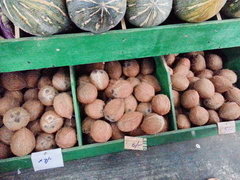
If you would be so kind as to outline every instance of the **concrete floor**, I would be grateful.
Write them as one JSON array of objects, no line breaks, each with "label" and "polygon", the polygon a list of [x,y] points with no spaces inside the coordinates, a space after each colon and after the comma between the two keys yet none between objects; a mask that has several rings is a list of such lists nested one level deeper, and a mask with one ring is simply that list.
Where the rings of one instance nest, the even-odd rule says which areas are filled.
[{"label": "concrete floor", "polygon": [[77,179],[84,180],[104,180],[109,179],[120,180],[124,179],[159,180],[204,180],[213,177],[219,178],[221,180],[240,180],[240,133],[235,134],[216,136],[207,138],[177,143],[163,145],[149,148],[146,152],[129,151],[80,160],[68,162],[65,163],[65,167],[37,172],[34,172],[33,169],[23,170],[19,175],[15,172],[0,174],[0,179],[4,180],[66,180]]}]

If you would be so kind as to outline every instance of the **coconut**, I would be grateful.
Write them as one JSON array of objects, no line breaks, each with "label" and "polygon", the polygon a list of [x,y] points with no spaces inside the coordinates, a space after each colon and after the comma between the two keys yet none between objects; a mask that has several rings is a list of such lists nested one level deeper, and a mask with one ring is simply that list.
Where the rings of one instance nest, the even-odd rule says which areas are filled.
[{"label": "coconut", "polygon": [[205,59],[202,55],[198,54],[198,55],[192,57],[191,69],[193,72],[197,72],[202,71],[205,69],[206,69],[206,64]]},{"label": "coconut", "polygon": [[40,101],[36,100],[28,100],[30,101],[26,101],[23,105],[22,107],[26,110],[27,110],[30,115],[30,121],[32,121],[38,119],[43,112],[44,111],[44,107],[42,103]]},{"label": "coconut", "polygon": [[235,87],[232,88],[226,92],[226,96],[227,100],[234,102],[236,102],[240,107],[240,89]]},{"label": "coconut", "polygon": [[177,74],[175,74],[171,76],[172,86],[174,90],[179,91],[183,91],[187,89],[189,85],[189,79],[188,81],[187,77],[181,76]]},{"label": "coconut", "polygon": [[121,64],[117,61],[113,61],[111,62],[107,62],[105,66],[105,69],[111,79],[115,79],[117,80],[121,77],[122,73],[122,68]]},{"label": "coconut", "polygon": [[201,126],[207,123],[209,119],[209,115],[208,111],[205,108],[198,106],[196,107],[195,107],[191,109],[189,114],[189,118],[192,123],[196,125]]},{"label": "coconut", "polygon": [[1,98],[0,99],[0,115],[2,116],[9,110],[15,107],[19,107],[20,104],[19,103],[16,99],[12,97],[6,97],[8,96]]},{"label": "coconut", "polygon": [[128,77],[135,77],[139,74],[140,70],[140,68],[138,62],[135,60],[127,60],[123,62],[123,74]]},{"label": "coconut", "polygon": [[151,103],[139,103],[136,110],[138,112],[144,113],[142,114],[146,115],[150,113],[152,113],[152,107]]},{"label": "coconut", "polygon": [[113,98],[112,91],[113,93],[113,85],[118,81],[114,79],[110,79],[109,83],[107,88],[105,89],[103,95],[104,93],[106,97],[109,98]]},{"label": "coconut", "polygon": [[135,87],[134,92],[134,94],[137,100],[141,102],[147,102],[151,101],[154,95],[155,95],[155,91],[153,87],[154,86],[152,86],[149,84],[145,82],[143,82],[141,83]]},{"label": "coconut", "polygon": [[12,137],[10,145],[11,150],[14,155],[19,156],[23,156],[27,155],[32,152],[35,147],[36,143],[35,137],[34,136],[32,132],[26,128],[19,129],[21,130],[16,131]]},{"label": "coconut", "polygon": [[134,112],[136,109],[138,104],[137,101],[133,95],[130,95],[130,96],[124,99],[125,109],[125,113],[128,112]]},{"label": "coconut", "polygon": [[69,119],[65,119],[64,123],[64,127],[70,127],[75,128],[76,126],[76,120],[73,118]]},{"label": "coconut", "polygon": [[52,149],[56,147],[55,138],[54,140],[54,136],[55,135],[46,133],[42,133],[37,137],[36,141],[36,145],[35,150],[38,151],[42,151]]},{"label": "coconut", "polygon": [[77,94],[78,100],[80,103],[87,104],[91,103],[96,100],[98,93],[97,89],[94,85],[90,83],[86,83],[85,85],[81,86],[80,85],[77,89]]},{"label": "coconut", "polygon": [[193,86],[193,87],[199,94],[201,98],[212,98],[210,97],[214,96],[215,90],[213,83],[209,80],[205,78],[201,79],[195,82]]},{"label": "coconut", "polygon": [[68,76],[65,71],[63,70],[65,69],[59,69],[57,73],[55,74],[54,75],[52,79],[52,83],[53,87],[59,91],[66,91],[70,89],[70,84],[71,86],[69,74]]},{"label": "coconut", "polygon": [[221,76],[215,75],[217,76],[213,76],[213,78],[211,80],[214,85],[214,86],[216,90],[216,92],[223,93],[231,89],[233,86],[230,80],[223,76]]},{"label": "coconut", "polygon": [[143,114],[139,112],[127,112],[129,113],[125,113],[122,117],[117,123],[117,125],[120,130],[120,131],[125,132],[129,132],[135,130],[140,124],[142,120],[143,116]]},{"label": "coconut", "polygon": [[96,99],[95,101],[91,103],[86,105],[84,109],[87,116],[89,116],[91,118],[95,119],[99,119],[103,117],[104,116],[103,114],[103,110],[105,105],[104,101],[100,100],[101,99]]},{"label": "coconut", "polygon": [[177,117],[177,125],[179,129],[186,129],[191,128],[191,123],[187,116],[183,114],[178,114]]},{"label": "coconut", "polygon": [[40,77],[40,70],[29,70],[31,71],[27,71],[25,74],[25,80],[27,84],[27,88],[33,88],[37,87],[38,81]]},{"label": "coconut", "polygon": [[226,78],[233,84],[237,82],[237,76],[235,72],[231,70],[227,69],[224,69],[220,70],[217,74],[217,75],[222,76],[224,76]]},{"label": "coconut", "polygon": [[103,112],[105,119],[106,119],[111,122],[115,122],[117,121],[123,116],[125,108],[124,100],[122,99],[114,99],[110,101],[109,101],[104,108]]},{"label": "coconut", "polygon": [[53,105],[53,101],[55,97],[58,93],[56,89],[54,87],[50,86],[45,86],[41,88],[38,94],[38,98],[41,102],[43,105],[47,106],[51,106]]},{"label": "coconut", "polygon": [[173,97],[174,101],[174,106],[177,107],[180,105],[180,96],[178,91],[172,90]]},{"label": "coconut", "polygon": [[191,71],[190,70],[188,74],[187,75],[188,80],[189,78],[193,78],[194,77],[194,73]]},{"label": "coconut", "polygon": [[111,123],[112,133],[112,135],[111,139],[116,140],[125,138],[124,137],[124,133],[123,133],[120,131],[115,123]]},{"label": "coconut", "polygon": [[91,127],[93,123],[94,121],[95,123],[95,120],[90,118],[91,117],[87,117],[83,120],[82,125],[82,132],[85,134],[90,134]]},{"label": "coconut", "polygon": [[155,113],[151,113],[145,116],[141,125],[141,129],[147,134],[155,134],[159,133],[163,131],[165,125],[165,121],[163,116],[161,116]]},{"label": "coconut", "polygon": [[155,92],[157,92],[161,91],[161,88],[159,83],[155,76],[151,75],[144,75],[141,80],[143,82],[145,82],[151,85],[155,90]]},{"label": "coconut", "polygon": [[109,77],[107,73],[103,70],[95,70],[91,72],[90,77],[91,82],[95,85],[98,90],[102,90],[106,89],[109,83]]},{"label": "coconut", "polygon": [[140,65],[141,65],[141,70],[140,70],[143,75],[148,75],[153,73],[154,71],[154,61],[151,59],[143,59],[143,60]]},{"label": "coconut", "polygon": [[19,102],[20,105],[23,101],[23,95],[21,91],[6,91],[4,95],[5,97],[9,97],[13,98],[18,102]]},{"label": "coconut", "polygon": [[178,61],[177,65],[183,65],[187,67],[188,69],[189,70],[191,66],[191,63],[189,59],[187,58],[180,58]]},{"label": "coconut", "polygon": [[189,72],[189,68],[187,66],[180,64],[181,65],[177,65],[173,70],[173,74],[178,74],[180,76],[187,76]]},{"label": "coconut", "polygon": [[26,80],[25,82],[24,74],[20,72],[12,72],[8,73],[3,73],[0,78],[1,79],[1,83],[4,88],[10,91],[15,91],[24,89],[27,85]]},{"label": "coconut", "polygon": [[181,97],[181,104],[184,108],[189,109],[190,109],[199,105],[200,101],[200,98],[198,92],[195,90],[188,90],[184,92]]},{"label": "coconut", "polygon": [[215,93],[214,96],[210,97],[212,98],[207,98],[203,100],[203,104],[208,108],[211,109],[216,110],[222,106],[224,102],[224,97],[219,93]]},{"label": "coconut", "polygon": [[16,107],[9,110],[4,114],[3,121],[4,124],[9,130],[14,131],[21,129],[21,128],[26,126],[29,123],[30,119],[30,115],[24,108],[18,107]]},{"label": "coconut", "polygon": [[126,80],[129,81],[133,88],[134,88],[142,82],[137,78],[135,77],[131,77]]},{"label": "coconut", "polygon": [[171,55],[165,55],[164,58],[167,65],[170,66],[174,63],[175,59],[176,59],[174,54],[169,54]]},{"label": "coconut", "polygon": [[112,137],[112,127],[106,122],[102,120],[98,120],[94,122],[93,121],[93,125],[92,123],[90,134],[94,141],[97,142],[101,143],[106,142]]},{"label": "coconut", "polygon": [[53,103],[53,106],[56,113],[62,117],[66,118],[71,119],[73,114],[73,105],[72,98],[68,93],[62,92],[64,93],[61,93],[55,96]]},{"label": "coconut", "polygon": [[233,120],[237,119],[240,115],[240,108],[238,104],[234,102],[227,102],[225,103],[221,106],[219,110],[219,114],[220,118],[227,120]]},{"label": "coconut", "polygon": [[222,58],[219,56],[215,54],[209,54],[206,58],[207,66],[208,68],[214,71],[222,69],[223,63]]},{"label": "coconut", "polygon": [[60,129],[56,134],[55,140],[57,145],[61,148],[70,148],[74,146],[76,144],[77,140],[76,133],[75,129],[74,129],[70,127],[64,127]]},{"label": "coconut", "polygon": [[50,111],[45,112],[42,116],[40,120],[40,126],[43,131],[47,133],[54,133],[59,130],[62,126],[64,121],[65,120],[54,111],[50,110]]},{"label": "coconut", "polygon": [[202,78],[211,79],[213,76],[213,71],[209,70],[210,69],[205,69],[197,73],[197,78],[198,76],[201,80]]},{"label": "coconut", "polygon": [[45,86],[52,86],[52,82],[49,76],[43,76],[39,79],[38,84],[38,89],[40,89],[44,87]]},{"label": "coconut", "polygon": [[40,120],[38,119],[39,120],[35,120],[28,123],[27,127],[34,135],[35,136],[41,133],[42,131],[41,127],[40,126]]},{"label": "coconut", "polygon": [[25,91],[24,96],[24,101],[33,100],[37,100],[38,98],[38,89],[36,88],[34,89],[27,89],[29,90]]},{"label": "coconut", "polygon": [[131,136],[142,136],[146,134],[141,128],[140,125],[138,128],[128,133],[130,137]]},{"label": "coconut", "polygon": [[221,121],[220,120],[220,119],[217,112],[213,110],[208,110],[209,116],[208,124],[216,124]]},{"label": "coconut", "polygon": [[0,129],[0,141],[5,144],[8,145],[10,145],[11,139],[14,133],[13,131],[9,130],[6,126],[2,126]]},{"label": "coconut", "polygon": [[117,80],[111,87],[111,93],[112,97],[117,98],[126,98],[132,94],[133,90],[133,88],[129,81],[120,79],[121,80]]},{"label": "coconut", "polygon": [[167,115],[165,114],[169,113],[170,109],[171,105],[170,107],[170,102],[169,98],[165,95],[161,94],[154,96],[151,103],[152,107],[152,110],[156,113],[160,115]]},{"label": "coconut", "polygon": [[81,86],[86,84],[87,83],[91,83],[90,78],[90,77],[86,75],[83,75],[79,77],[78,80],[78,85]]}]

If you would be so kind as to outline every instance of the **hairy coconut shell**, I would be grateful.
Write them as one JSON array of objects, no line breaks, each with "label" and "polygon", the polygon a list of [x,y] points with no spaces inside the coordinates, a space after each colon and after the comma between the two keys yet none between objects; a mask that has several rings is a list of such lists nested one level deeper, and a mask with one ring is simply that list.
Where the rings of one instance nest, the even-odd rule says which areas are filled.
[{"label": "hairy coconut shell", "polygon": [[107,73],[103,70],[95,70],[91,72],[90,77],[91,82],[95,85],[98,90],[102,90],[106,89],[109,83],[109,77]]},{"label": "hairy coconut shell", "polygon": [[61,148],[68,148],[72,147],[76,144],[77,140],[76,133],[75,129],[74,129],[70,127],[65,127],[61,128],[56,134],[55,139],[56,144]]},{"label": "hairy coconut shell", "polygon": [[152,107],[151,103],[139,103],[137,107],[136,111],[139,112],[143,113],[143,115],[148,115],[146,114],[152,113]]},{"label": "hairy coconut shell", "polygon": [[184,92],[181,97],[181,104],[184,108],[189,109],[190,109],[199,105],[200,101],[200,97],[197,91],[195,90],[188,90]]},{"label": "hairy coconut shell", "polygon": [[73,114],[73,103],[72,98],[68,93],[62,92],[64,93],[61,93],[55,96],[53,103],[53,106],[56,113],[62,117],[66,118],[71,119]]},{"label": "hairy coconut shell", "polygon": [[124,61],[123,64],[123,74],[128,77],[135,77],[139,74],[140,70],[140,67],[137,61],[135,60],[126,60],[128,61]]},{"label": "hairy coconut shell", "polygon": [[216,75],[218,76],[213,76],[213,78],[211,80],[214,85],[216,92],[223,93],[231,89],[233,86],[230,80],[223,76],[220,76]]},{"label": "hairy coconut shell", "polygon": [[27,126],[27,127],[34,135],[35,136],[41,133],[42,131],[41,127],[40,126],[40,120],[38,119],[39,120],[30,121]]},{"label": "hairy coconut shell", "polygon": [[219,117],[217,112],[213,110],[208,110],[209,116],[208,124],[216,124],[221,121]]},{"label": "hairy coconut shell", "polygon": [[112,129],[111,125],[106,122],[102,120],[98,120],[94,122],[93,121],[93,125],[92,123],[90,134],[94,141],[97,142],[101,143],[106,142],[112,137]]},{"label": "hairy coconut shell", "polygon": [[38,89],[36,88],[32,89],[28,89],[27,92],[26,90],[23,97],[24,99],[24,101],[33,100],[37,100],[38,98]]},{"label": "hairy coconut shell", "polygon": [[170,100],[169,100],[168,96],[161,94],[154,96],[151,103],[152,106],[152,110],[156,113],[160,115],[165,115],[170,112],[170,108],[171,108],[170,104]]},{"label": "hairy coconut shell", "polygon": [[15,107],[19,107],[20,103],[14,98],[13,97],[9,97],[5,96],[6,97],[0,98],[0,115],[2,116],[9,110]]},{"label": "hairy coconut shell", "polygon": [[227,102],[223,104],[219,110],[219,117],[226,120],[233,120],[237,119],[240,115],[240,108],[238,104],[234,102]]},{"label": "hairy coconut shell", "polygon": [[96,100],[98,93],[97,89],[94,85],[90,83],[86,83],[86,84],[82,86],[78,86],[77,90],[77,94],[78,100],[80,103],[87,104],[91,103]]},{"label": "hairy coconut shell", "polygon": [[149,84],[145,82],[143,82],[141,83],[135,87],[134,91],[134,95],[138,101],[143,102],[147,102],[151,101],[155,94],[155,92],[154,87]]},{"label": "hairy coconut shell", "polygon": [[207,54],[206,60],[207,64],[207,68],[208,68],[214,71],[222,69],[223,65],[223,62],[221,57],[215,54],[209,54],[208,56]]},{"label": "hairy coconut shell", "polygon": [[24,74],[20,72],[12,72],[8,73],[3,73],[0,78],[1,79],[1,83],[4,88],[10,91],[15,91],[24,89],[27,85],[27,84],[25,80]]},{"label": "hairy coconut shell", "polygon": [[27,71],[25,74],[25,80],[27,84],[27,88],[33,88],[37,87],[38,81],[40,77],[40,71],[38,70],[29,70],[31,71]]},{"label": "hairy coconut shell", "polygon": [[9,130],[6,126],[2,126],[0,129],[0,141],[5,144],[8,145],[10,145],[11,139],[14,133],[13,131]]},{"label": "hairy coconut shell", "polygon": [[232,102],[236,102],[240,107],[240,89],[235,87],[232,88],[226,92],[226,99]]},{"label": "hairy coconut shell", "polygon": [[5,97],[9,97],[13,98],[18,102],[19,102],[20,105],[23,101],[23,93],[20,91],[6,91],[4,95]]},{"label": "hairy coconut shell", "polygon": [[56,145],[55,141],[54,136],[53,134],[45,133],[41,133],[36,139],[36,145],[35,150],[38,151],[42,151],[52,149],[56,147]]},{"label": "hairy coconut shell", "polygon": [[209,119],[209,115],[208,111],[205,108],[198,106],[196,107],[195,107],[191,109],[189,114],[189,118],[192,123],[196,125],[201,126],[207,123]]},{"label": "hairy coconut shell", "polygon": [[139,112],[127,112],[129,113],[125,113],[122,117],[117,123],[117,125],[120,130],[120,131],[125,132],[129,132],[135,130],[140,124],[142,122],[143,114]]},{"label": "hairy coconut shell", "polygon": [[224,69],[220,70],[217,74],[217,75],[226,77],[229,81],[233,84],[237,82],[237,75],[234,71],[227,69]]},{"label": "hairy coconut shell", "polygon": [[133,90],[133,88],[129,81],[125,80],[120,80],[122,79],[118,80],[112,85],[111,89],[111,93],[114,98],[126,98],[132,94]]},{"label": "hairy coconut shell", "polygon": [[100,100],[101,99],[96,99],[95,101],[91,103],[86,105],[84,109],[87,116],[89,116],[91,118],[95,119],[99,119],[103,117],[104,115],[103,110],[105,105],[104,101]]},{"label": "hairy coconut shell", "polygon": [[149,84],[154,88],[155,92],[157,92],[161,91],[161,88],[159,82],[155,76],[151,75],[144,75],[141,80],[143,82],[145,82]]},{"label": "hairy coconut shell", "polygon": [[105,69],[111,79],[115,79],[117,80],[121,77],[122,73],[122,67],[120,63],[121,62],[115,61],[111,61],[113,62],[107,62],[105,66]]},{"label": "hairy coconut shell", "polygon": [[134,88],[142,82],[137,78],[135,77],[130,77],[126,80],[129,81],[133,88]]},{"label": "hairy coconut shell", "polygon": [[209,79],[204,78],[202,79],[201,79],[195,82],[193,86],[193,87],[199,94],[201,98],[212,98],[210,97],[214,96],[215,90],[215,88],[213,84]]},{"label": "hairy coconut shell", "polygon": [[111,123],[112,131],[112,135],[111,139],[116,140],[125,138],[124,137],[124,133],[120,131],[115,123]]},{"label": "hairy coconut shell", "polygon": [[124,99],[125,108],[123,109],[125,109],[125,113],[128,112],[134,112],[136,109],[138,104],[137,101],[133,95],[130,95],[130,96]]},{"label": "hairy coconut shell", "polygon": [[56,74],[55,73],[52,79],[52,83],[53,87],[59,91],[66,91],[70,89],[70,85],[71,85],[70,81],[70,77],[69,76],[64,70],[65,69],[62,69],[58,70],[58,72]]},{"label": "hairy coconut shell", "polygon": [[143,59],[143,60],[140,65],[140,70],[141,74],[146,75],[152,74],[154,72],[155,66],[154,61],[151,59]]},{"label": "hairy coconut shell", "polygon": [[178,114],[177,117],[177,125],[179,129],[186,129],[191,128],[191,123],[189,119],[186,115],[182,114]]},{"label": "hairy coconut shell", "polygon": [[180,76],[177,74],[175,74],[171,76],[172,86],[174,90],[179,91],[183,91],[187,89],[189,85],[189,80],[186,78],[188,77]]},{"label": "hairy coconut shell", "polygon": [[83,120],[82,125],[82,132],[85,134],[90,134],[91,127],[93,123],[94,121],[95,123],[95,120],[89,117],[87,117]]},{"label": "hairy coconut shell", "polygon": [[6,145],[2,143],[0,143],[0,159],[4,159],[9,157],[11,153],[9,146]]},{"label": "hairy coconut shell", "polygon": [[192,57],[191,64],[191,69],[193,72],[197,72],[202,71],[205,69],[206,69],[206,64],[205,59],[202,55],[198,54],[198,55]]},{"label": "hairy coconut shell", "polygon": [[114,99],[110,101],[109,101],[104,108],[103,112],[105,119],[106,119],[111,122],[115,122],[117,121],[123,116],[125,108],[124,100],[122,99]]},{"label": "hairy coconut shell", "polygon": [[45,86],[52,86],[52,81],[49,76],[43,76],[39,79],[38,84],[38,89],[40,89],[44,87]]},{"label": "hairy coconut shell", "polygon": [[45,86],[41,88],[38,94],[38,98],[41,102],[43,105],[47,106],[51,106],[53,105],[53,101],[55,97],[58,93],[56,89],[54,87],[50,86]]},{"label": "hairy coconut shell", "polygon": [[208,69],[205,69],[197,73],[197,78],[198,76],[201,80],[202,78],[211,79],[213,76],[213,71]]},{"label": "hairy coconut shell", "polygon": [[215,93],[214,96],[210,97],[212,98],[207,98],[203,100],[203,104],[208,108],[211,109],[216,110],[222,106],[224,102],[224,97],[219,93]]},{"label": "hairy coconut shell", "polygon": [[176,107],[180,106],[180,95],[178,91],[172,90],[173,97],[174,101],[174,106]]},{"label": "hairy coconut shell", "polygon": [[42,103],[38,100],[28,100],[30,101],[26,101],[23,105],[22,107],[26,110],[27,110],[30,115],[30,121],[32,121],[38,119],[43,112],[44,111],[44,107]]}]

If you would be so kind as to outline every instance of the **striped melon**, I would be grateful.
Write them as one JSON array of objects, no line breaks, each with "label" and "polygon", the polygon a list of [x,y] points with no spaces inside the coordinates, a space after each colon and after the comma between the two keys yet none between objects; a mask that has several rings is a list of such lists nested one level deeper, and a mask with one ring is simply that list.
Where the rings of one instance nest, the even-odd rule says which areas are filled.
[{"label": "striped melon", "polygon": [[5,15],[17,26],[21,29],[33,35],[43,36],[50,35],[61,32],[70,26],[70,20],[67,14],[65,0],[0,0],[1,7]]},{"label": "striped melon", "polygon": [[239,18],[240,16],[240,0],[228,0],[223,9],[222,10],[223,14],[227,16],[227,17],[234,18]]},{"label": "striped melon", "polygon": [[126,17],[128,21],[132,24],[136,26],[142,27],[146,27],[155,26],[160,24],[164,21],[166,20],[170,13],[172,8],[172,0],[128,0],[127,5],[127,10]]},{"label": "striped melon", "polygon": [[81,29],[87,31],[89,31],[95,33],[100,33],[105,32],[116,26],[121,20],[124,16],[126,11],[126,0],[67,0],[67,6],[70,17],[75,24]]},{"label": "striped melon", "polygon": [[211,18],[217,14],[221,9],[223,7],[227,0],[174,0],[174,4],[173,7],[176,15],[181,19],[188,22],[200,22],[205,21]]}]

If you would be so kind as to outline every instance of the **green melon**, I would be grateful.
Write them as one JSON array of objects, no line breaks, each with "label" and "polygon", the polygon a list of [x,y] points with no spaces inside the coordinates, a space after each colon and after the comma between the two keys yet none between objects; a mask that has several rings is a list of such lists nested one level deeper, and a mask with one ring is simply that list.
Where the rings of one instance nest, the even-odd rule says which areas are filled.
[{"label": "green melon", "polygon": [[140,27],[145,27],[156,26],[164,22],[169,15],[171,11],[172,7],[172,0],[128,0],[127,3],[127,10],[126,17],[129,22],[134,25]]},{"label": "green melon", "polygon": [[227,0],[174,0],[174,2],[173,6],[175,14],[181,19],[188,22],[202,22],[207,20],[211,18],[217,14],[222,8],[225,4]]},{"label": "green melon", "polygon": [[228,17],[233,18],[239,18],[240,16],[240,0],[228,0],[224,7],[223,6],[222,13]]},{"label": "green melon", "polygon": [[68,16],[66,7],[65,0],[0,0],[0,3],[4,14],[17,26],[21,29],[33,35],[44,36],[50,35],[61,32],[67,29],[70,25],[70,20]]},{"label": "green melon", "polygon": [[68,10],[70,17],[75,24],[81,29],[87,31],[89,31],[95,33],[102,33],[107,31],[114,27],[121,21],[125,14],[126,10],[126,0],[67,0],[67,4]]}]

